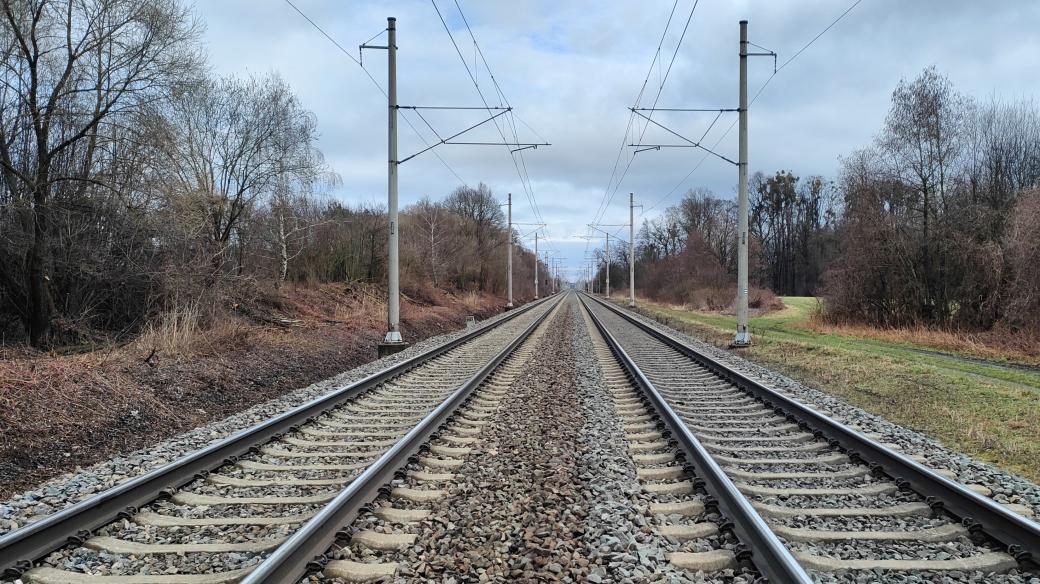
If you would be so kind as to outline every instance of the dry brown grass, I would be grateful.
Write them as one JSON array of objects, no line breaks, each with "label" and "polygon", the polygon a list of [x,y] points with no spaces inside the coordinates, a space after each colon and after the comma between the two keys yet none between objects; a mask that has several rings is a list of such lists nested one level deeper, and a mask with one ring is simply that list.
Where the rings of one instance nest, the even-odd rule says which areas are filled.
[{"label": "dry brown grass", "polygon": [[[157,320],[144,334],[127,345],[73,355],[60,355],[21,349],[0,349],[0,498],[60,473],[95,462],[117,452],[127,452],[319,380],[374,359],[385,330],[385,301],[379,287],[331,285],[310,288],[288,287],[247,307],[232,303],[225,312],[204,313],[205,304],[187,304]],[[456,298],[444,295],[446,304],[433,306],[406,301],[402,303],[402,325],[406,338],[413,342],[461,327],[469,313],[484,317],[500,309],[502,300],[476,293]]]},{"label": "dry brown grass", "polygon": [[331,285],[316,287],[300,287],[283,291],[282,300],[285,312],[301,320],[306,324],[347,324],[359,327],[370,327],[385,321],[386,302],[382,292],[374,286],[348,285]]},{"label": "dry brown grass", "polygon": [[147,355],[156,355],[186,357],[215,354],[231,346],[238,346],[249,341],[249,337],[257,331],[241,319],[225,315],[214,318],[205,314],[199,301],[192,301],[165,312],[146,326],[143,332],[127,346],[127,350],[136,353],[143,352]]},{"label": "dry brown grass", "polygon": [[1003,331],[992,331],[981,333],[937,330],[924,327],[887,329],[855,324],[830,324],[815,315],[805,326],[817,332],[865,338],[882,341],[927,347],[942,351],[963,354],[985,359],[1001,361],[1010,361],[1040,366],[1040,343],[1024,334],[1024,339]]},{"label": "dry brown grass", "polygon": [[78,465],[82,453],[91,450],[98,439],[102,438],[112,423],[122,418],[131,426],[155,418],[170,420],[178,418],[177,404],[164,402],[145,387],[139,385],[127,374],[121,354],[108,351],[68,356],[44,355],[0,360],[0,412],[0,426],[6,430],[0,433],[0,476],[7,480],[14,471],[35,469],[40,462],[35,452],[43,450]]}]

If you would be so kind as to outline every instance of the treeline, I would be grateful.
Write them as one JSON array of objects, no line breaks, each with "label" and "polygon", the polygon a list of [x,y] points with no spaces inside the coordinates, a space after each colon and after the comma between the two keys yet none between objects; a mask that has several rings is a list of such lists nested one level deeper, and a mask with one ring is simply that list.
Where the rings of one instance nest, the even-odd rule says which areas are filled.
[{"label": "treeline", "polygon": [[[326,193],[339,182],[316,147],[317,121],[277,74],[217,78],[209,72],[200,43],[201,26],[189,9],[176,0],[27,0],[3,3],[0,24],[4,84],[0,85],[0,331],[6,343],[23,339],[38,346],[127,337],[184,306],[206,307],[199,318],[214,318],[219,310],[285,282],[385,281],[386,218],[383,209],[351,207],[327,200]],[[456,190],[443,204],[427,200],[403,211],[401,222],[405,293],[420,294],[424,279],[448,287],[502,292],[506,231],[499,206],[484,185]],[[525,295],[523,271],[533,258],[517,258],[517,295]]]},{"label": "treeline", "polygon": [[[432,301],[438,290],[482,291],[501,296],[506,296],[508,230],[501,204],[487,186],[482,183],[475,187],[458,187],[441,202],[425,198],[400,210],[400,261],[402,292],[420,301]],[[355,281],[382,283],[386,280],[387,216],[384,208],[352,207],[333,201],[306,211],[294,213],[294,236],[285,255],[289,259],[283,280],[304,283]],[[528,300],[534,297],[534,254],[516,244],[518,235],[514,231],[513,290],[517,300]],[[544,262],[539,261],[540,291],[544,293],[551,282]],[[264,268],[263,257],[257,257],[251,270],[272,277],[273,266]]]},{"label": "treeline", "polygon": [[1040,214],[1040,196],[1035,189],[1040,183],[1040,112],[1034,102],[979,102],[956,91],[950,82],[932,67],[913,80],[901,82],[894,92],[889,113],[873,144],[844,158],[838,181],[845,208],[840,231],[840,254],[832,265],[825,290],[827,314],[835,319],[871,322],[888,326],[921,325],[987,330],[997,325],[1038,330],[1040,323],[1040,250],[1036,238]]},{"label": "treeline", "polygon": [[[749,190],[750,282],[780,295],[823,295],[824,316],[836,322],[858,322],[884,326],[923,326],[985,330],[997,328],[1040,330],[1040,174],[1040,110],[1034,102],[979,102],[956,91],[947,79],[931,68],[897,86],[883,127],[871,145],[842,158],[840,175],[832,182],[818,176],[799,177],[789,171],[753,175]],[[691,191],[660,217],[643,223],[637,240],[637,282],[644,295],[718,311],[733,305],[736,268],[736,202],[701,189]],[[618,250],[612,280],[627,283],[627,257]]]},{"label": "treeline", "polygon": [[[749,280],[753,287],[751,304],[756,307],[769,297],[761,291],[767,290],[784,295],[806,295],[815,293],[829,263],[836,253],[836,231],[840,213],[840,203],[831,184],[818,175],[803,179],[788,171],[780,171],[771,176],[756,172],[751,178],[749,189]],[[686,193],[678,204],[668,208],[661,217],[644,222],[637,237],[636,256],[637,281],[643,293],[661,300],[684,303],[708,310],[723,310],[733,305],[737,265],[737,206],[735,200],[722,198],[706,189],[695,189]],[[619,255],[613,259],[627,271],[628,259]]]}]

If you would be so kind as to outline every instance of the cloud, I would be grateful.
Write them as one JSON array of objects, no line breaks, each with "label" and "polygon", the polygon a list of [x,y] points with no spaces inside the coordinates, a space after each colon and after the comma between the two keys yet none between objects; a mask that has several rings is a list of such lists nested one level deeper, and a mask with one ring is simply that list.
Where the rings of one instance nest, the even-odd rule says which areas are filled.
[{"label": "cloud", "polygon": [[[649,96],[655,94],[693,2],[681,0],[662,44],[662,63],[646,76],[672,2],[530,0],[522,2],[459,0],[499,83],[518,114],[554,145],[523,153],[542,217],[549,223],[550,245],[567,258],[565,265],[573,270],[582,264],[587,243],[571,236],[584,233],[605,193],[632,105],[645,78]],[[953,3],[941,1],[868,0],[774,77],[750,111],[750,165],[753,170],[791,169],[799,174],[835,175],[838,157],[868,143],[883,121],[891,91],[899,81],[934,63],[959,90],[979,98],[1032,96],[1037,90],[1036,60],[1040,46],[1033,29],[1040,16],[1040,3]],[[223,0],[197,3],[196,11],[205,24],[212,69],[222,74],[279,72],[318,117],[321,149],[344,183],[333,196],[351,202],[378,203],[386,200],[386,100],[363,72],[283,1]],[[658,103],[670,107],[735,107],[737,96],[737,20],[748,18],[750,41],[777,51],[783,63],[850,5],[844,1],[741,2],[700,2]],[[293,0],[303,10],[356,58],[358,45],[385,27],[387,15],[399,18],[399,102],[406,105],[480,105],[480,99],[429,1]],[[646,216],[654,216],[689,188],[702,185],[728,197],[734,192],[735,168],[710,158],[686,182],[679,182],[703,155],[685,147],[638,154],[603,219],[607,224],[627,221],[627,193],[633,191],[646,207],[675,191]],[[501,147],[440,146],[437,151],[467,183],[485,182],[501,197],[513,191],[516,221],[536,221],[508,153]],[[401,204],[448,193],[460,182],[429,152],[401,165]],[[688,136],[698,138],[714,115],[676,113],[654,116]],[[473,47],[451,0],[437,0],[468,64],[474,68]],[[443,133],[476,121],[479,112],[432,115],[430,121]],[[752,93],[771,76],[773,64],[768,57],[751,60],[749,77]],[[379,83],[386,86],[385,52],[366,51],[363,63]],[[402,122],[400,151],[403,156],[425,147]],[[478,59],[478,81],[493,105],[499,105],[491,81]],[[723,155],[736,156],[735,130],[718,146]],[[710,143],[733,123],[724,113],[706,141]],[[645,134],[648,141],[670,142],[673,138],[653,128]],[[491,127],[471,136],[475,141],[500,139]],[[541,141],[521,125],[521,140]],[[625,147],[622,169],[631,150]]]}]

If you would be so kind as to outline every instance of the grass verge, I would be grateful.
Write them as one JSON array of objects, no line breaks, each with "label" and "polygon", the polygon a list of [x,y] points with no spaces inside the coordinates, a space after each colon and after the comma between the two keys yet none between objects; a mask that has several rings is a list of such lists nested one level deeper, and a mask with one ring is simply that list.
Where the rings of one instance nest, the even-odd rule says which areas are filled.
[{"label": "grass verge", "polygon": [[[937,439],[952,448],[1028,478],[1040,482],[1040,370],[1026,366],[980,360],[977,355],[939,352],[932,346],[855,335],[833,328],[817,330],[809,323],[816,300],[809,298],[785,298],[786,309],[751,319],[750,324],[755,345],[739,352],[745,357],[901,425],[911,428]],[[735,323],[733,316],[697,312],[641,301],[639,311],[668,325],[724,348],[732,339]]]}]

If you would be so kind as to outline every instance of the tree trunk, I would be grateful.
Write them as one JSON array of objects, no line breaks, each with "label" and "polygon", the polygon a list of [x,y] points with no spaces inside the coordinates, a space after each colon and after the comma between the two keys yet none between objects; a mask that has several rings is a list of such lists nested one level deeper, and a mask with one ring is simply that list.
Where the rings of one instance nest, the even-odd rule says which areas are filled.
[{"label": "tree trunk", "polygon": [[432,223],[430,226],[430,268],[432,280],[435,287],[439,285],[438,270],[437,268],[439,260],[435,236],[435,227]]},{"label": "tree trunk", "polygon": [[53,301],[50,290],[47,268],[49,249],[48,170],[42,166],[33,193],[34,204],[33,213],[33,240],[26,254],[27,299],[28,303],[26,320],[30,343],[36,347],[42,347],[47,343],[52,323],[53,309]]},{"label": "tree trunk", "polygon": [[285,218],[284,209],[278,210],[278,238],[280,258],[279,283],[287,281],[287,275],[289,260],[288,247],[287,240],[288,236],[285,227]]},{"label": "tree trunk", "polygon": [[923,227],[922,231],[923,237],[923,259],[922,257],[924,284],[924,301],[925,305],[923,311],[927,316],[929,324],[935,324],[935,309],[933,289],[933,277],[932,270],[929,214],[930,208],[930,199],[929,186],[926,178],[922,186],[923,209]]}]

